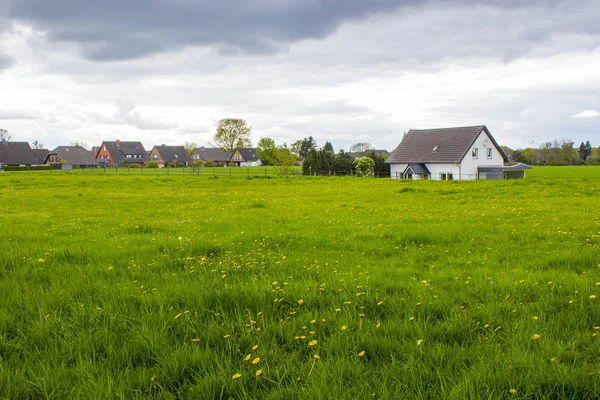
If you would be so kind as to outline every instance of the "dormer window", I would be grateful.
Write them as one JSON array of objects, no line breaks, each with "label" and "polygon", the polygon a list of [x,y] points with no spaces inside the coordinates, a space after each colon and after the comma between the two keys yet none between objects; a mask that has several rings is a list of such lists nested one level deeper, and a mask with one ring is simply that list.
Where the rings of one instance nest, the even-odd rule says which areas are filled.
[{"label": "dormer window", "polygon": [[437,145],[433,147],[432,151],[437,151],[439,147],[438,145]]},{"label": "dormer window", "polygon": [[473,159],[477,159],[478,157],[478,148],[473,148],[472,151],[472,157]]}]

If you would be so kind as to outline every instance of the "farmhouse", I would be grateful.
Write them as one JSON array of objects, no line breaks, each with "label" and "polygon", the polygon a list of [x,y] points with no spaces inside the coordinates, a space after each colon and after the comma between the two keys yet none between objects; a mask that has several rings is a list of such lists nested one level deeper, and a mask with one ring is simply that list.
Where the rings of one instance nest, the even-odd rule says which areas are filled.
[{"label": "farmhouse", "polygon": [[141,142],[122,142],[119,140],[114,141],[104,141],[97,152],[96,159],[102,164],[111,164],[130,163],[143,164],[149,160],[147,153]]},{"label": "farmhouse", "polygon": [[257,148],[236,148],[233,153],[231,158],[231,162],[236,166],[258,166],[263,165],[257,154]]},{"label": "farmhouse", "polygon": [[97,167],[99,163],[92,154],[91,152],[80,146],[59,146],[47,154],[45,164],[57,165],[65,163],[82,168],[91,167]]},{"label": "farmhouse", "polygon": [[156,162],[160,167],[164,167],[166,163],[167,164],[176,165],[183,165],[188,166],[191,161],[191,159],[184,146],[170,146],[163,145],[159,146],[154,146],[150,153],[150,161]]},{"label": "farmhouse", "polygon": [[225,152],[219,148],[212,148],[200,147],[195,149],[192,153],[192,161],[201,161],[205,162],[212,161],[215,166],[227,166],[233,154],[232,152]]},{"label": "farmhouse", "polygon": [[511,177],[516,177],[520,174],[516,173],[523,165],[514,167],[504,167],[508,159],[485,125],[476,126],[420,130],[410,130],[404,137],[402,141],[385,162],[391,164],[391,178],[402,179],[464,180],[487,179],[504,179],[506,168]]}]

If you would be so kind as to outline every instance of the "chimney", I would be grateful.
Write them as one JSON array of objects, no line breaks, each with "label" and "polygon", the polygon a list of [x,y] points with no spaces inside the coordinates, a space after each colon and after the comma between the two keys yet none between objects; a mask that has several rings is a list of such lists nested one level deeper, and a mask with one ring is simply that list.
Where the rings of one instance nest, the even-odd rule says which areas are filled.
[{"label": "chimney", "polygon": [[118,149],[120,146],[120,140],[116,140],[116,145]]}]

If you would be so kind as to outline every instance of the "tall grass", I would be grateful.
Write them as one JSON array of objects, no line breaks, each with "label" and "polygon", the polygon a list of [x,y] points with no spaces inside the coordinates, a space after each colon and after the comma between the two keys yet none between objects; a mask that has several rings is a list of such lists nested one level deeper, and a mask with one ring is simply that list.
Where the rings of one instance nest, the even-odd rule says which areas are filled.
[{"label": "tall grass", "polygon": [[348,178],[242,179],[172,176],[115,176],[72,174],[15,174],[0,176],[0,396],[8,398],[333,398],[599,398],[598,380],[600,308],[600,276],[598,252],[600,237],[600,181],[593,178],[529,178],[521,181],[417,182]]}]

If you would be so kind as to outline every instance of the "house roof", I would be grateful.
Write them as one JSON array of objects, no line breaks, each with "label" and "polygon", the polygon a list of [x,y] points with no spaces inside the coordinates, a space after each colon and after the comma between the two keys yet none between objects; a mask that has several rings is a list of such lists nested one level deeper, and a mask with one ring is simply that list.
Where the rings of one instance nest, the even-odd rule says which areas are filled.
[{"label": "house roof", "polygon": [[49,153],[49,149],[31,149],[31,150],[35,157],[37,161],[36,165],[40,165],[45,164],[46,159]]},{"label": "house roof", "polygon": [[508,158],[499,146],[488,130],[483,124],[476,126],[434,129],[418,130],[410,130],[404,137],[402,141],[385,162],[390,163],[459,163],[463,158],[482,131],[486,132],[495,146],[507,163]]},{"label": "house roof", "polygon": [[259,160],[259,158],[257,154],[257,148],[236,148],[238,149],[234,149],[239,152],[243,158],[245,162],[254,162]]},{"label": "house roof", "polygon": [[229,162],[233,154],[232,152],[225,152],[221,150],[223,149],[217,148],[209,148],[201,147],[195,149],[192,154],[197,154],[201,160],[206,161],[212,160],[214,162]]},{"label": "house roof", "polygon": [[98,160],[86,149],[80,146],[59,146],[53,150],[49,155],[56,155],[62,160],[70,164],[77,165],[95,165],[99,164]]},{"label": "house roof", "polygon": [[32,150],[28,142],[16,142],[2,141],[0,144],[0,164],[11,165],[34,165],[38,164],[37,159]]},{"label": "house roof", "polygon": [[[108,152],[109,152],[112,158],[114,163],[119,163],[124,160],[136,162],[144,162],[149,161],[148,154],[143,146],[141,142],[134,142],[112,141],[104,141],[101,147],[105,145]],[[127,158],[127,155],[141,155],[141,158]]]},{"label": "house roof", "polygon": [[191,162],[191,159],[184,146],[168,146],[163,145],[159,146],[154,146],[153,150],[156,149],[159,154],[164,161],[170,163],[180,163]]},{"label": "house roof", "polygon": [[532,169],[533,167],[527,164],[521,163],[520,162],[512,165],[510,165],[504,166],[503,169],[505,171],[522,171]]},{"label": "house roof", "polygon": [[364,156],[367,156],[372,153],[375,156],[380,156],[385,154],[389,155],[390,153],[386,150],[366,150],[368,151],[360,152],[354,152],[348,153],[352,158],[356,158]]},{"label": "house roof", "polygon": [[426,164],[409,163],[406,169],[405,170],[409,168],[416,174],[425,175],[431,175],[430,171],[428,169],[425,165]]}]

